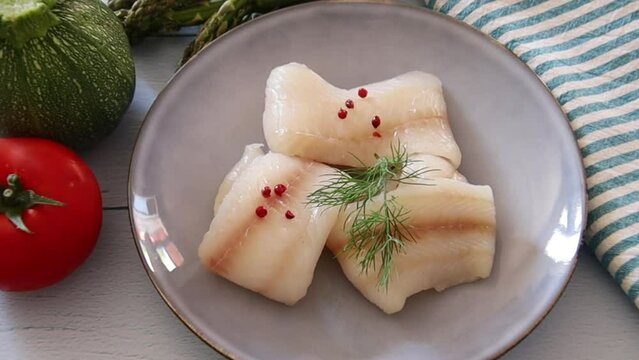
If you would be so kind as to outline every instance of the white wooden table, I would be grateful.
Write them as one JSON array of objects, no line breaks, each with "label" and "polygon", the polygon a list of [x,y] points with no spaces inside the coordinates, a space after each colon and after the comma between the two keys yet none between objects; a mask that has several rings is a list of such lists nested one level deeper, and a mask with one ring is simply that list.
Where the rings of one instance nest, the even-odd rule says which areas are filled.
[{"label": "white wooden table", "polygon": [[[83,154],[100,180],[104,202],[104,224],[97,248],[85,265],[61,283],[38,292],[28,293],[0,293],[0,360],[147,359],[160,360],[219,359],[223,358],[192,334],[172,313],[157,294],[147,277],[137,254],[130,229],[126,204],[126,186],[130,156],[136,134],[146,111],[172,74],[183,49],[191,38],[181,36],[148,39],[134,49],[137,74],[137,87],[134,100],[118,129],[99,146]],[[507,355],[503,359],[599,359],[613,360],[639,359],[639,313],[587,249],[582,248],[574,277],[554,309],[535,331]]]}]

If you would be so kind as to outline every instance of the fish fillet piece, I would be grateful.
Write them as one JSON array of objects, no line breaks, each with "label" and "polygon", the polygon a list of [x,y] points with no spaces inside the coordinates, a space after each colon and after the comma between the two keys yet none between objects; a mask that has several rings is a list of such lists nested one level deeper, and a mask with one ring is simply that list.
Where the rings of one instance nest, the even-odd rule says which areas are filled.
[{"label": "fish fillet piece", "polygon": [[246,145],[241,158],[234,166],[225,177],[218,190],[214,205],[214,212],[217,213],[219,207],[231,188],[233,183],[242,172],[244,172],[255,159],[264,155],[263,146],[265,145],[258,143]]},{"label": "fish fillet piece", "polygon": [[[458,181],[468,182],[466,178],[447,160],[439,156],[427,154],[414,154],[409,157],[409,162],[404,171],[405,174],[409,174],[415,172],[420,172],[419,177],[404,180],[407,184],[417,183],[428,183],[427,180],[437,178],[446,178]],[[403,186],[406,184],[402,184],[399,186]]]},{"label": "fish fillet piece", "polygon": [[[408,297],[423,290],[434,288],[438,292],[452,286],[488,277],[492,268],[495,246],[495,211],[492,191],[489,186],[479,186],[444,178],[431,179],[432,186],[402,186],[388,193],[396,198],[397,203],[409,211],[407,224],[416,240],[406,242],[405,253],[394,254],[392,274],[387,291],[378,287],[377,271],[361,272],[357,259],[339,252],[348,241],[343,225],[350,226],[348,219],[349,209],[341,213],[326,245],[336,255],[344,273],[353,285],[370,301],[387,313],[394,313],[402,309]],[[379,208],[379,204],[372,203],[370,210]]]},{"label": "fish fillet piece", "polygon": [[[208,269],[239,285],[254,291],[274,300],[290,305],[295,303],[304,296],[311,282],[316,264],[337,216],[337,208],[329,209],[306,205],[306,196],[315,190],[322,176],[336,171],[324,164],[274,153],[268,153],[253,160],[236,178],[217,211],[199,248],[199,258]],[[261,192],[265,185],[273,189],[278,184],[283,184],[288,188],[280,197],[272,190],[270,198],[265,198]],[[269,211],[263,219],[256,215],[256,209],[260,205]],[[296,216],[289,220],[285,215],[289,210]]]},{"label": "fish fillet piece", "polygon": [[[268,146],[273,151],[336,165],[355,166],[361,165],[357,158],[367,165],[375,164],[374,154],[389,155],[393,144],[401,143],[409,153],[425,153],[440,156],[448,160],[456,167],[460,164],[461,154],[449,126],[441,82],[433,75],[417,71],[410,72],[385,81],[361,86],[368,90],[368,95],[363,99],[358,96],[358,88],[344,90],[331,85],[306,66],[298,63],[290,63],[273,69],[267,81],[265,110],[263,116],[263,129]],[[381,125],[377,128],[372,127],[371,120],[376,114],[381,120]],[[341,107],[349,112],[345,119],[340,119],[337,114]],[[347,99],[354,100],[354,109],[348,109],[344,104]],[[382,137],[373,136],[377,131]]]}]

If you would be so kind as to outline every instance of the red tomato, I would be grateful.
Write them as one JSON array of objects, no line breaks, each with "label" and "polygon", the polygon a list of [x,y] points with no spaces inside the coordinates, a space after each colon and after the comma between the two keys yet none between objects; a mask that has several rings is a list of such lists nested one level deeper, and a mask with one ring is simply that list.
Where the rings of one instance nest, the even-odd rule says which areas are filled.
[{"label": "red tomato", "polygon": [[[66,277],[85,261],[95,247],[102,221],[102,206],[100,189],[95,177],[87,165],[75,154],[63,146],[48,140],[29,138],[0,138],[0,290],[17,291],[35,290],[55,283]],[[29,232],[19,229],[9,216],[25,203],[28,189],[40,196],[62,203],[62,205],[36,204],[21,212],[21,219]],[[17,174],[22,191],[11,186],[8,179],[10,174]],[[23,194],[16,198],[17,193]]]}]

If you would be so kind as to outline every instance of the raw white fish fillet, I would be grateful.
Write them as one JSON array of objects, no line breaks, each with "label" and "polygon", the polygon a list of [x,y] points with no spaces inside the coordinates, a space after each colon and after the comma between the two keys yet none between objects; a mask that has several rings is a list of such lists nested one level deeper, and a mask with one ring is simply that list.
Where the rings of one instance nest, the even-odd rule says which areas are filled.
[{"label": "raw white fish fillet", "polygon": [[[363,99],[358,96],[358,88],[345,90],[334,87],[304,65],[291,63],[273,69],[267,81],[265,110],[263,116],[263,125],[266,141],[272,151],[337,165],[356,166],[361,165],[356,157],[367,165],[375,164],[374,154],[390,155],[391,144],[401,143],[409,154],[422,153],[437,155],[449,160],[455,168],[460,164],[461,154],[449,126],[441,82],[433,75],[417,71],[410,72],[385,81],[361,86],[368,90],[368,95]],[[375,114],[381,118],[381,125],[375,129],[370,123]],[[340,119],[337,115],[340,108],[348,111],[346,119]],[[354,109],[347,109],[344,102],[348,99],[354,100]],[[382,137],[373,136],[376,130]]]},{"label": "raw white fish fillet", "polygon": [[438,156],[427,154],[414,154],[409,157],[409,162],[404,171],[405,174],[420,172],[419,176],[413,179],[408,179],[404,181],[409,184],[414,183],[428,183],[428,179],[439,178],[447,178],[458,181],[467,182],[467,179],[447,160]]},{"label": "raw white fish fillet", "polygon": [[[235,283],[277,301],[290,305],[295,303],[304,296],[311,282],[316,264],[337,216],[337,209],[327,209],[306,205],[306,196],[315,190],[322,176],[335,172],[332,168],[319,163],[274,153],[268,153],[253,160],[236,178],[217,211],[199,248],[199,258],[207,268]],[[282,183],[288,188],[280,197],[274,193],[274,186]],[[269,213],[262,219],[255,214],[257,206],[264,206]],[[265,198],[260,191],[267,185],[272,189],[270,198]],[[294,215],[294,219],[288,219],[284,216],[289,209]]]},{"label": "raw white fish fillet", "polygon": [[225,177],[218,190],[214,205],[214,212],[217,213],[219,207],[231,188],[234,182],[240,174],[246,170],[253,161],[257,158],[264,155],[263,144],[256,143],[254,144],[250,144],[245,147],[242,157],[234,166]]},{"label": "raw white fish fillet", "polygon": [[[395,196],[397,202],[409,211],[409,225],[416,241],[406,242],[405,253],[395,254],[393,260],[393,269],[387,292],[378,286],[377,271],[361,272],[357,259],[339,253],[348,240],[343,227],[350,210],[340,213],[326,246],[337,256],[343,271],[352,284],[370,301],[387,313],[394,313],[402,309],[408,297],[423,290],[434,288],[438,292],[452,286],[488,277],[491,271],[495,247],[495,211],[492,191],[489,186],[479,186],[449,179],[440,178],[431,180],[432,186],[413,185],[400,187],[387,194]],[[379,207],[372,204],[371,211]]]}]

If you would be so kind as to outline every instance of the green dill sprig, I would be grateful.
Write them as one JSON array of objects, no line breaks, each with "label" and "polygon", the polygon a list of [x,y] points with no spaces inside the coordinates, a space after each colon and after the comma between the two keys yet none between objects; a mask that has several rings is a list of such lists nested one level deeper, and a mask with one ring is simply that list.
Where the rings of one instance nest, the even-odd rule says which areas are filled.
[{"label": "green dill sprig", "polygon": [[[410,166],[414,161],[409,159],[405,148],[398,143],[396,146],[391,145],[391,154],[387,156],[376,156],[376,163],[371,166],[363,166],[339,170],[323,181],[318,189],[307,196],[307,203],[319,206],[340,206],[341,210],[354,203],[354,208],[343,225],[349,240],[340,252],[357,259],[361,272],[368,273],[371,269],[378,272],[378,285],[386,290],[390,280],[394,255],[403,251],[406,241],[414,241],[414,237],[407,225],[409,211],[396,202],[395,198],[387,194],[393,182],[397,184],[426,185],[422,182],[413,181],[426,173],[435,169],[420,168],[410,171]],[[372,207],[371,201],[381,193],[381,203]],[[348,228],[348,221],[353,220]]]},{"label": "green dill sprig", "polygon": [[417,162],[408,158],[407,150],[398,143],[397,146],[391,145],[391,153],[388,157],[375,155],[376,163],[371,166],[367,166],[357,159],[363,166],[339,170],[334,174],[327,175],[326,179],[320,183],[321,187],[316,190],[307,197],[307,203],[323,206],[345,206],[359,201],[369,200],[387,190],[391,183],[413,183],[408,180],[420,178],[424,174],[431,171],[437,171],[434,169],[420,168],[416,170],[406,171],[410,164]]},{"label": "green dill sprig", "polygon": [[[347,231],[349,240],[341,252],[360,260],[358,262],[361,271],[368,273],[369,269],[378,270],[378,286],[387,289],[390,280],[394,254],[403,253],[405,241],[414,241],[414,237],[410,230],[405,224],[408,219],[409,211],[397,203],[394,198],[388,199],[385,192],[379,209],[370,211],[364,208],[356,209],[351,215],[353,219],[352,225]],[[380,262],[378,268],[378,257]]]}]

